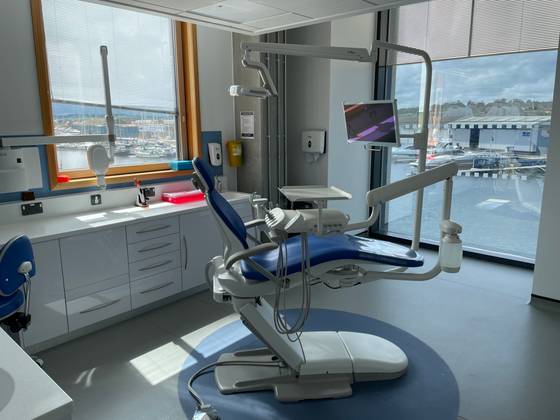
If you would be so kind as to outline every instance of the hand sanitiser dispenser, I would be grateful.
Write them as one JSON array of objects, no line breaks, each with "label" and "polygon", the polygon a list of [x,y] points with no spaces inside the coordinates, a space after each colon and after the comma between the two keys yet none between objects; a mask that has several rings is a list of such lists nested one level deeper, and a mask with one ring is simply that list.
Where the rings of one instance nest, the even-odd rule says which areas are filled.
[{"label": "hand sanitiser dispenser", "polygon": [[208,146],[209,153],[210,159],[212,166],[221,166],[222,164],[222,155],[221,144],[219,143],[209,143]]}]

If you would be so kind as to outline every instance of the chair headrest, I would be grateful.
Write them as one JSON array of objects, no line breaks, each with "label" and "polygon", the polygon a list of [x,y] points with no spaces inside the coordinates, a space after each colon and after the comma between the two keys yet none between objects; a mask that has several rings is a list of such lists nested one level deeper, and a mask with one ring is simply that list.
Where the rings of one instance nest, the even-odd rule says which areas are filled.
[{"label": "chair headrest", "polygon": [[193,158],[193,166],[195,171],[198,176],[198,178],[203,184],[203,186],[206,192],[210,192],[210,191],[214,190],[214,183],[213,178],[211,174],[211,169],[208,164],[198,157]]}]

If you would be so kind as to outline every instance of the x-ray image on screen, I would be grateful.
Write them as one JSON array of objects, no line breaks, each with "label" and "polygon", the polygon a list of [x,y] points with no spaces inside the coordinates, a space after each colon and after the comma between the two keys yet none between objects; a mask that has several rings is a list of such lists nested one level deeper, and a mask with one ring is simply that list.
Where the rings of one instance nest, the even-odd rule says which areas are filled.
[{"label": "x-ray image on screen", "polygon": [[344,109],[348,139],[348,143],[359,142],[366,142],[389,146],[399,146],[398,129],[396,118],[395,105],[394,101],[376,101],[372,102],[353,104],[344,104]]}]

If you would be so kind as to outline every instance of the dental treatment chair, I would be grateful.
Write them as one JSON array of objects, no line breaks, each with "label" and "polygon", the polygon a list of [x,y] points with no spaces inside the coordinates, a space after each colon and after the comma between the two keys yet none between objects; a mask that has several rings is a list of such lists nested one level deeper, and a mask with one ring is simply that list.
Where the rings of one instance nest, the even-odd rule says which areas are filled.
[{"label": "dental treatment chair", "polygon": [[[355,382],[394,379],[404,374],[408,364],[407,356],[400,348],[386,339],[368,334],[343,331],[305,332],[303,328],[309,309],[309,297],[313,286],[323,284],[334,289],[349,287],[380,279],[419,281],[431,279],[442,271],[458,272],[462,254],[459,225],[449,220],[452,178],[457,172],[457,165],[452,163],[368,192],[365,199],[373,211],[365,222],[349,224],[346,216],[334,209],[293,211],[276,208],[267,211],[264,219],[244,223],[232,207],[215,188],[208,164],[195,157],[193,183],[205,193],[207,203],[218,225],[225,244],[223,255],[214,257],[207,266],[207,279],[216,301],[231,303],[246,327],[265,344],[266,348],[223,354],[214,365],[216,385],[223,394],[263,390],[273,390],[277,399],[283,401],[345,397],[352,394],[351,384]],[[376,221],[382,203],[444,180],[444,202],[439,259],[435,266],[426,272],[417,272],[424,264],[422,256],[412,249],[384,241],[351,235],[344,232],[366,229]],[[298,319],[288,322],[281,309],[282,293],[292,288],[301,288],[303,304]],[[247,232],[258,225],[270,233],[271,242],[249,244],[253,237]],[[191,392],[201,408],[202,400]],[[294,232],[299,225],[299,235],[287,235]],[[320,232],[316,226],[325,226]]]}]

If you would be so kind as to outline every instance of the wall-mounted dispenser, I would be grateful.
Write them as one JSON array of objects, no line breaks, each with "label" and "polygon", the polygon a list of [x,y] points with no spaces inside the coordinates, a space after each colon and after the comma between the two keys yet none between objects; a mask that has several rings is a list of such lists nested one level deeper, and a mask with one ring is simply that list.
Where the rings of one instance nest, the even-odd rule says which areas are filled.
[{"label": "wall-mounted dispenser", "polygon": [[221,144],[219,143],[209,143],[208,146],[209,153],[210,159],[210,163],[214,166],[221,166],[222,164],[222,155]]},{"label": "wall-mounted dispenser", "polygon": [[306,162],[313,162],[317,161],[321,154],[325,154],[325,142],[326,132],[323,130],[306,130],[302,132],[301,144],[302,150],[305,154]]}]

